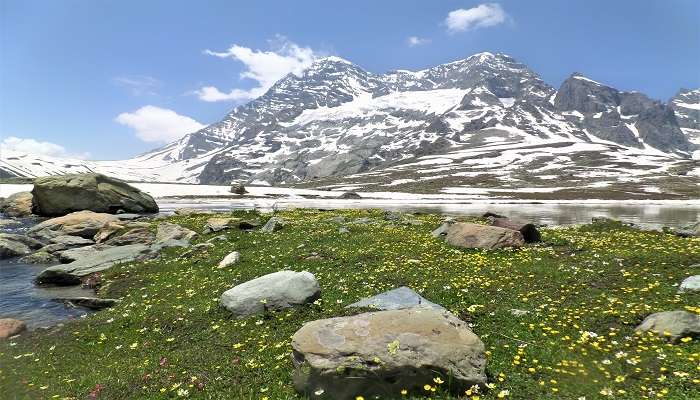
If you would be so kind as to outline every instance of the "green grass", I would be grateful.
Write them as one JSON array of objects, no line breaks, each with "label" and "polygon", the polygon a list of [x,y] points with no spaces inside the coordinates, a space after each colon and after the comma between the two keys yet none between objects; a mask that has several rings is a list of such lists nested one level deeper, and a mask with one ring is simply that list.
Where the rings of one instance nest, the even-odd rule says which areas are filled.
[{"label": "green grass", "polygon": [[[515,250],[485,251],[454,249],[429,234],[441,222],[438,215],[415,216],[420,225],[395,224],[384,219],[382,211],[332,211],[299,210],[279,213],[289,223],[276,233],[228,231],[226,240],[187,259],[177,259],[184,249],[172,249],[156,260],[113,267],[99,293],[105,297],[121,297],[124,301],[115,307],[47,331],[37,331],[0,344],[0,388],[8,398],[86,398],[99,386],[98,399],[151,399],[183,397],[214,399],[298,399],[291,385],[290,337],[305,321],[349,314],[344,306],[361,298],[405,284],[469,322],[488,348],[487,374],[494,387],[479,394],[481,399],[494,399],[504,390],[510,399],[584,399],[612,398],[602,393],[612,392],[616,399],[664,398],[679,399],[700,398],[700,339],[673,345],[649,335],[636,335],[633,328],[649,313],[682,308],[700,313],[700,295],[678,295],[676,285],[687,276],[700,273],[690,265],[700,262],[700,239],[685,239],[662,233],[642,232],[611,223],[543,230],[544,243]],[[314,272],[322,288],[322,298],[311,306],[238,320],[217,305],[222,292],[244,281],[286,268]],[[350,234],[338,234],[338,225],[329,219],[342,214],[349,220],[371,216],[376,224],[348,224]],[[201,232],[208,215],[174,216],[170,220]],[[234,249],[242,253],[242,262],[227,269],[216,269],[217,262]],[[452,398],[439,388],[430,397],[438,399]],[[525,316],[514,317],[510,309],[528,310]],[[197,241],[203,241],[214,235],[202,235]]]}]

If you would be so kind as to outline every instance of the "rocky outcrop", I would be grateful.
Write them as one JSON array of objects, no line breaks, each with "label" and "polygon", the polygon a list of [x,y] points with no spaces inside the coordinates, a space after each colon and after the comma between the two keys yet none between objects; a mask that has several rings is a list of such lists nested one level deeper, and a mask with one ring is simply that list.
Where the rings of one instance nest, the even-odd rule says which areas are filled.
[{"label": "rocky outcrop", "polygon": [[151,196],[130,185],[123,181],[100,174],[90,173],[42,177],[35,179],[32,193],[34,197],[34,206],[33,210],[35,214],[47,216],[59,216],[78,211],[88,210],[103,213],[115,213],[119,211],[137,213],[153,213],[158,212],[158,206]]},{"label": "rocky outcrop", "polygon": [[278,217],[271,217],[261,229],[261,232],[267,233],[271,233],[281,229],[286,223],[282,218]]},{"label": "rocky outcrop", "polygon": [[94,273],[103,271],[119,263],[124,263],[146,258],[153,254],[153,252],[150,246],[138,244],[116,247],[109,247],[94,251],[87,252],[81,257],[71,263],[58,265],[47,268],[38,275],[36,279],[36,283],[43,284],[73,285],[80,284],[83,278]]},{"label": "rocky outcrop", "polygon": [[676,341],[684,337],[695,337],[700,336],[700,315],[682,310],[677,311],[669,311],[652,314],[645,318],[643,322],[635,329],[638,331],[649,331],[657,334],[672,341]]},{"label": "rocky outcrop", "polygon": [[481,225],[469,223],[454,223],[449,226],[445,238],[446,242],[454,246],[468,248],[498,249],[508,247],[519,247],[525,244],[523,236],[519,231],[491,226]]},{"label": "rocky outcrop", "polygon": [[70,307],[80,307],[89,309],[94,310],[99,310],[111,307],[115,305],[121,301],[118,299],[111,299],[88,297],[63,297],[59,298],[55,298],[52,300],[63,303]]},{"label": "rocky outcrop", "polygon": [[371,308],[379,310],[392,310],[412,308],[428,308],[438,310],[445,310],[442,306],[431,302],[421,296],[410,288],[404,286],[366,298],[360,300],[347,306],[346,308]]},{"label": "rocky outcrop", "polygon": [[486,384],[485,366],[486,362],[484,345],[465,323],[449,313],[425,308],[373,312],[347,317],[332,318],[308,322],[292,336],[292,359],[295,369],[293,379],[296,390],[312,399],[330,399],[343,400],[354,399],[359,396],[369,399],[375,396],[383,398],[400,398],[402,389],[420,396],[425,384],[434,385],[433,378],[442,377],[444,388],[461,395],[470,386]]},{"label": "rocky outcrop", "polygon": [[0,339],[5,339],[16,335],[26,330],[27,329],[26,324],[22,321],[16,319],[10,318],[2,318],[0,321]]},{"label": "rocky outcrop", "polygon": [[19,192],[11,195],[7,198],[1,201],[0,202],[0,212],[1,212],[10,217],[24,217],[32,215],[33,197],[32,192]]},{"label": "rocky outcrop", "polygon": [[40,223],[29,229],[28,234],[32,236],[50,239],[61,235],[78,236],[84,238],[91,239],[104,227],[111,223],[117,222],[118,218],[113,215],[104,213],[98,213],[90,211],[81,211],[68,214],[61,217],[53,218]]},{"label": "rocky outcrop", "polygon": [[152,244],[155,240],[155,234],[151,232],[148,228],[145,227],[141,228],[136,228],[129,230],[122,234],[110,237],[107,241],[103,242],[107,245],[114,246],[121,246],[133,244]]},{"label": "rocky outcrop", "polygon": [[340,199],[361,199],[362,197],[358,194],[355,192],[346,192],[337,197]]},{"label": "rocky outcrop", "polygon": [[209,218],[206,222],[203,232],[205,234],[227,230],[237,226],[240,221],[240,218],[226,217],[216,217],[212,218]]},{"label": "rocky outcrop", "polygon": [[313,274],[309,272],[279,271],[252,280],[236,286],[223,293],[219,303],[237,317],[244,317],[271,310],[279,310],[312,302],[320,295],[320,287]]}]

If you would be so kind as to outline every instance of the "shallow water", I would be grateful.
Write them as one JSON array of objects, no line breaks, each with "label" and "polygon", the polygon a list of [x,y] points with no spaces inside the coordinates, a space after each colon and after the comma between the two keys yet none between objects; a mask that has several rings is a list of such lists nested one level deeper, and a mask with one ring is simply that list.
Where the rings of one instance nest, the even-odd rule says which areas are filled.
[{"label": "shallow water", "polygon": [[650,203],[626,202],[536,203],[506,203],[502,200],[490,202],[486,201],[470,202],[444,201],[381,200],[285,199],[249,199],[240,200],[222,199],[164,199],[159,204],[162,212],[171,212],[180,207],[189,207],[221,211],[236,209],[256,209],[264,211],[299,208],[346,209],[358,209],[377,208],[394,211],[432,213],[463,216],[479,216],[488,211],[514,218],[545,225],[560,225],[589,223],[593,217],[607,217],[652,228],[669,227],[683,227],[700,220],[700,203],[666,202]]},{"label": "shallow water", "polygon": [[[0,260],[0,318],[14,318],[24,321],[30,329],[54,325],[59,322],[73,318],[78,318],[87,314],[87,310],[76,308],[69,308],[62,304],[51,300],[52,298],[61,297],[88,296],[94,295],[93,291],[76,287],[39,287],[33,284],[33,280],[47,265],[35,265],[23,263],[15,259]],[[13,224],[2,227],[0,231],[12,233],[21,233],[38,221],[25,219]]]}]

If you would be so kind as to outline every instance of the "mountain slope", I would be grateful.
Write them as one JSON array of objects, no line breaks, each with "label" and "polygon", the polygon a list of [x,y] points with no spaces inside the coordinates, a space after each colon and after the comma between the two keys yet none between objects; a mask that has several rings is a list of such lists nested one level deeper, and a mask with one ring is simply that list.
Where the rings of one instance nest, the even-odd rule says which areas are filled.
[{"label": "mountain slope", "polygon": [[[384,176],[374,184],[391,188],[423,180],[466,182],[458,177],[474,176],[493,185],[541,184],[541,176],[573,177],[584,174],[642,181],[680,174],[690,178],[700,174],[691,156],[700,141],[699,102],[700,90],[682,91],[666,105],[637,92],[622,92],[575,73],[556,91],[526,66],[503,54],[479,53],[468,58],[419,71],[393,71],[379,76],[338,57],[319,59],[301,74],[285,76],[262,96],[231,111],[224,119],[158,150],[130,160],[117,162],[80,162],[72,159],[70,164],[135,180],[228,183],[234,180],[265,182],[272,184],[298,184],[310,181],[373,181],[373,177]],[[0,168],[5,174],[32,175],[59,172],[60,161],[2,156]]]}]

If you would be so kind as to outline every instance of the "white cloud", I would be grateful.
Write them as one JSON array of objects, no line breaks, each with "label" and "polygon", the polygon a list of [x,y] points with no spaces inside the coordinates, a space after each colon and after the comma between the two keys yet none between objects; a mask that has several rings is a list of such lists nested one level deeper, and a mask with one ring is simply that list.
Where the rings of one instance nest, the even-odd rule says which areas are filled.
[{"label": "white cloud", "polygon": [[240,75],[240,79],[250,79],[257,82],[257,86],[250,89],[243,89],[235,88],[226,93],[212,86],[205,86],[195,92],[201,100],[210,102],[219,101],[245,101],[261,96],[277,81],[290,73],[299,74],[321,55],[308,47],[301,47],[279,35],[269,44],[275,49],[269,51],[255,50],[235,44],[223,52],[218,52],[206,50],[205,54],[223,58],[230,58],[244,63],[245,69]]},{"label": "white cloud", "polygon": [[415,36],[411,36],[407,39],[407,43],[409,47],[413,47],[430,43],[430,39],[422,38]]},{"label": "white cloud", "polygon": [[23,153],[28,153],[34,155],[38,155],[56,157],[85,158],[89,157],[89,153],[77,154],[70,154],[63,146],[53,143],[45,141],[40,141],[29,138],[21,138],[13,136],[9,136],[0,143],[0,149],[8,151],[15,151]]},{"label": "white cloud", "polygon": [[445,20],[445,23],[450,33],[454,33],[479,28],[494,26],[505,22],[508,16],[499,4],[493,3],[482,4],[476,7],[468,9],[458,9],[450,12]]},{"label": "white cloud", "polygon": [[131,113],[122,113],[115,118],[116,122],[130,127],[134,129],[137,137],[146,142],[170,142],[178,139],[185,135],[196,131],[204,127],[204,125],[189,117],[177,114],[175,111],[150,105],[146,105]]},{"label": "white cloud", "polygon": [[156,90],[162,82],[150,76],[133,76],[131,77],[123,76],[114,78],[113,82],[117,85],[126,89],[134,96],[151,95],[157,95]]}]

